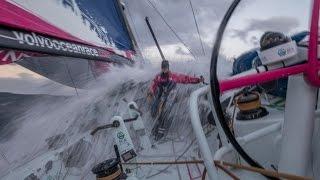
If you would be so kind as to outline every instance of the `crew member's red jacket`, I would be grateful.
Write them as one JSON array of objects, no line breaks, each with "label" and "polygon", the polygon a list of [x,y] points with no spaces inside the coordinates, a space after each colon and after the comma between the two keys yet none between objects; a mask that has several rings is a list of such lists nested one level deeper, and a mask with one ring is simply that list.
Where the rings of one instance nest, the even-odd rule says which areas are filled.
[{"label": "crew member's red jacket", "polygon": [[169,72],[168,80],[166,77],[162,77],[161,74],[161,73],[157,75],[156,76],[153,81],[150,88],[150,92],[154,95],[159,85],[168,81],[172,81],[176,83],[187,84],[195,84],[200,83],[201,79],[199,78],[186,75],[182,74],[174,73],[170,71]]}]

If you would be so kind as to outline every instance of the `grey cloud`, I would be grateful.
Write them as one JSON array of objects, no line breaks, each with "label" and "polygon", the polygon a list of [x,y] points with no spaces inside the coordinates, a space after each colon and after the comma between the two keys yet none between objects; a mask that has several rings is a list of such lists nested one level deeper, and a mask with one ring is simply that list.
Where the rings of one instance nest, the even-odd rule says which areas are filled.
[{"label": "grey cloud", "polygon": [[178,49],[176,49],[175,53],[181,55],[186,55],[189,53],[187,52],[186,51],[181,48],[183,47],[178,47]]},{"label": "grey cloud", "polygon": [[255,36],[253,36],[250,38],[250,42],[255,46],[258,46],[259,44],[259,38]]},{"label": "grey cloud", "polygon": [[[234,29],[232,30],[233,34],[232,33],[231,37],[237,37],[241,39],[245,42],[248,42],[248,37],[250,32],[257,31],[261,31],[261,32],[273,30],[274,31],[282,32],[286,34],[290,32],[293,29],[299,26],[299,23],[297,19],[292,17],[270,17],[272,18],[262,20],[260,19],[250,19],[248,22],[248,26],[245,27],[247,28],[241,29]],[[254,42],[255,44],[258,39],[259,38],[255,37],[250,39],[250,42]]]}]

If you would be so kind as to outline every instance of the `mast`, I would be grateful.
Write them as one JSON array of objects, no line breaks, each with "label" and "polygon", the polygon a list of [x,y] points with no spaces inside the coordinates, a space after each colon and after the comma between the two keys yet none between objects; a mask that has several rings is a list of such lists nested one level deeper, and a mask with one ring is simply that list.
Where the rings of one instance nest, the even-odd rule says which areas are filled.
[{"label": "mast", "polygon": [[165,58],[158,42],[156,38],[153,30],[149,21],[149,18],[147,17],[145,17],[145,20],[152,36],[155,42],[159,52],[161,56],[162,60],[165,60]]}]

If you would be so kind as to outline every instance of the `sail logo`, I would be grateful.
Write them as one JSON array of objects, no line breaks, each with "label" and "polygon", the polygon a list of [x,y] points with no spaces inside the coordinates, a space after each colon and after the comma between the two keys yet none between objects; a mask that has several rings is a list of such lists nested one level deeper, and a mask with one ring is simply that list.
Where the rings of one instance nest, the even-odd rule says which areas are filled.
[{"label": "sail logo", "polygon": [[99,56],[98,52],[96,49],[82,45],[77,44],[63,41],[46,37],[41,36],[34,33],[26,33],[22,32],[12,31],[14,35],[16,40],[21,44],[26,44],[30,46],[34,46],[62,51],[93,56]]},{"label": "sail logo", "polygon": [[108,26],[102,26],[94,20],[92,16],[88,15],[81,10],[78,6],[76,2],[71,0],[60,0],[64,6],[64,7],[69,9],[73,12],[75,16],[80,16],[82,20],[84,26],[88,26],[92,32],[94,32],[100,40],[104,42],[106,45],[111,46],[115,46],[115,43],[113,39],[109,34],[107,29],[105,28]]},{"label": "sail logo", "polygon": [[35,56],[39,55],[37,53],[25,52],[21,51],[7,50],[0,50],[0,65],[5,64],[9,64],[16,61],[23,59],[25,57]]}]

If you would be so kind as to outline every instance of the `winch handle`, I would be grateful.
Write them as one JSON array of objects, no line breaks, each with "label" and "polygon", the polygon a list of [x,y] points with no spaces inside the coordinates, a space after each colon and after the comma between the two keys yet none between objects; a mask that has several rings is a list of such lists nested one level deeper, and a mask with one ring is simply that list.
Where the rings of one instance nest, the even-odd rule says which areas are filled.
[{"label": "winch handle", "polygon": [[[93,131],[91,131],[90,135],[92,135],[92,136],[98,132],[100,130],[110,128],[119,127],[119,125],[120,125],[118,121],[114,121],[112,124],[108,124],[96,127]],[[125,124],[127,122],[131,122],[137,120],[139,116],[137,115],[136,117],[132,118],[124,119]]]},{"label": "winch handle", "polygon": [[114,127],[114,125],[112,124],[106,124],[108,125],[99,126],[92,131],[91,131],[90,135],[94,136],[99,130],[110,128]]}]

